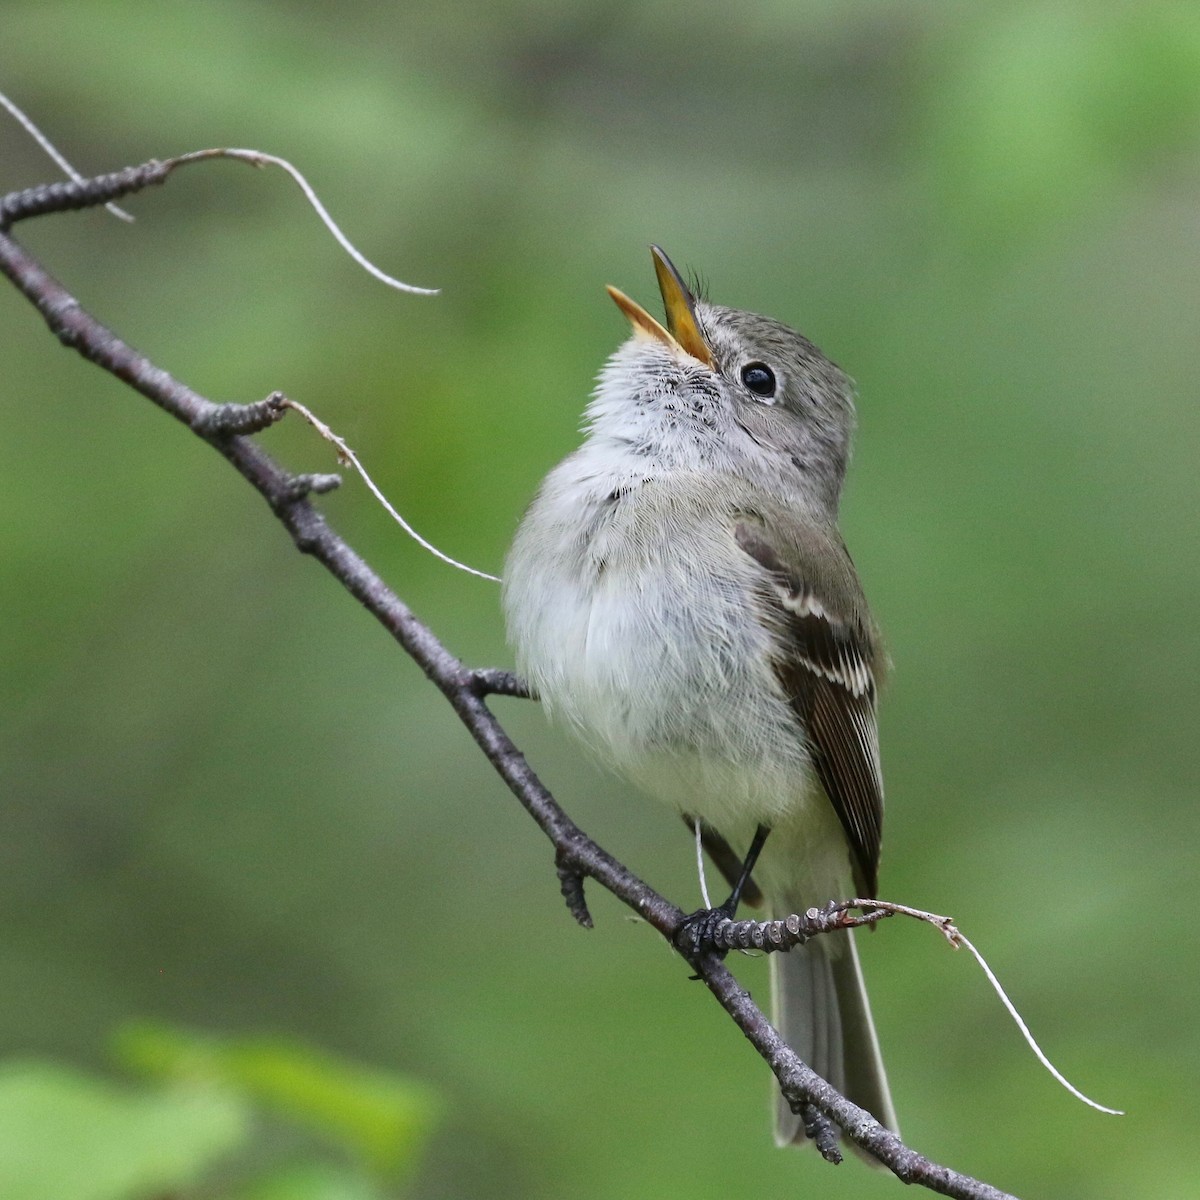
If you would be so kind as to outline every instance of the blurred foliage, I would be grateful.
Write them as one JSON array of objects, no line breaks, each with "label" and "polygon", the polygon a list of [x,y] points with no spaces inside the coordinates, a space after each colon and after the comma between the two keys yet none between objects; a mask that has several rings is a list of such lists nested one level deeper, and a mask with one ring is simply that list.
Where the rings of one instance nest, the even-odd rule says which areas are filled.
[{"label": "blurred foliage", "polygon": [[1200,131],[1200,21],[1192,4],[1117,5],[1106,12],[1094,5],[1065,3],[980,8],[977,28],[932,94],[929,165],[941,183],[947,203],[975,230],[1026,240],[1038,223],[1068,219],[1130,174],[1194,146]]},{"label": "blurred foliage", "polygon": [[[8,0],[0,14],[0,83],[86,172],[209,145],[252,145],[296,161],[351,237],[386,270],[443,292],[430,301],[388,293],[342,256],[282,175],[213,163],[130,201],[132,228],[94,212],[22,225],[19,236],[101,317],[177,376],[218,400],[253,400],[281,387],[344,434],[403,513],[450,554],[495,571],[537,479],[572,446],[592,376],[626,331],[602,284],[653,299],[648,241],[708,278],[712,297],[797,324],[857,379],[861,428],[842,523],[896,662],[881,718],[889,807],[882,880],[886,897],[952,913],[994,965],[1052,1058],[1086,1091],[1131,1113],[1118,1120],[1083,1110],[1042,1075],[965,959],[896,924],[863,941],[865,965],[905,1134],[918,1148],[1027,1197],[1194,1196],[1190,1080],[1200,1067],[1200,1033],[1192,1017],[1200,939],[1175,896],[1195,870],[1200,660],[1196,382],[1200,374],[1200,6],[1180,0],[876,0],[869,4],[501,0],[493,4],[198,0],[192,5]],[[712,1197],[819,1189],[829,1198],[897,1195],[894,1179],[771,1149],[765,1071],[654,938],[601,895],[589,936],[563,914],[548,849],[414,668],[287,539],[217,457],[124,388],[52,342],[27,304],[0,288],[0,413],[5,441],[0,530],[0,1046],[94,1072],[106,1031],[140,1013],[175,1027],[228,1031],[229,1042],[142,1034],[167,1096],[232,1095],[237,1104],[377,1161],[368,1129],[404,1119],[388,1077],[427,1079],[446,1104],[410,1193],[423,1198]],[[684,906],[696,902],[690,847],[677,820],[595,769],[528,704],[497,702],[516,740],[583,827]],[[416,550],[353,483],[321,502],[334,523],[469,662],[507,663],[494,585],[458,575]],[[318,1153],[247,1197],[358,1196]],[[40,183],[56,172],[12,124],[0,119],[0,187]],[[290,420],[261,439],[298,470],[331,470],[328,448]],[[303,1058],[280,1070],[277,1048],[300,1042],[368,1064],[384,1084]],[[766,992],[761,961],[736,964],[754,993]],[[5,1104],[33,1112],[38,1076]]]},{"label": "blurred foliage", "polygon": [[[390,1196],[416,1166],[438,1107],[427,1088],[377,1069],[365,1069],[284,1041],[219,1039],[161,1025],[131,1024],[118,1037],[118,1055],[129,1067],[162,1083],[138,1091],[59,1066],[29,1060],[0,1067],[0,1194],[9,1200],[133,1200],[152,1196],[241,1200],[376,1200]],[[319,1135],[313,1146],[290,1126]]]},{"label": "blurred foliage", "polygon": [[124,1200],[189,1187],[206,1168],[246,1138],[246,1117],[235,1098],[208,1090],[141,1095],[67,1069],[36,1062],[12,1062],[0,1069],[0,1193],[11,1200],[46,1200],[49,1196],[76,1200]]},{"label": "blurred foliage", "polygon": [[144,1024],[127,1027],[118,1043],[119,1056],[128,1066],[151,1076],[173,1080],[214,1082],[354,1150],[374,1175],[389,1178],[402,1174],[415,1161],[429,1135],[437,1107],[431,1093],[410,1081],[379,1070],[357,1067],[279,1039],[213,1039],[166,1027]]}]

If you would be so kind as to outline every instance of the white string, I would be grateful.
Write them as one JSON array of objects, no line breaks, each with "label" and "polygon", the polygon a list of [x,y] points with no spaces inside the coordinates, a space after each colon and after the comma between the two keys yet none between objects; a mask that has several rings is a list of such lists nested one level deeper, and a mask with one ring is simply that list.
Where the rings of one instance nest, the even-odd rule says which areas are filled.
[{"label": "white string", "polygon": [[[0,91],[0,104],[74,183],[81,184],[85,182],[84,177],[79,174],[26,114],[10,99]],[[131,223],[135,220],[133,216],[112,202],[103,205],[112,215]]]},{"label": "white string", "polygon": [[350,241],[330,215],[302,173],[287,160],[260,151],[249,149],[220,148],[188,153],[171,160],[171,164],[183,164],[205,158],[222,157],[245,161],[260,167],[268,165],[278,166],[288,174],[299,187],[314,210],[330,232],[350,257],[372,276],[391,287],[408,293],[420,295],[438,295],[440,290],[411,285],[387,274],[370,262]]},{"label": "white string", "polygon": [[1067,1090],[1078,1099],[1097,1110],[1112,1115],[1125,1115],[1124,1111],[1107,1107],[1091,1099],[1069,1082],[1065,1077],[1051,1062],[1039,1046],[1020,1014],[986,961],[973,944],[959,930],[955,929],[955,939],[969,950],[985,974],[1003,1004],[1016,1024],[1030,1048],[1047,1071]]},{"label": "white string", "polygon": [[1060,1071],[1053,1065],[1037,1043],[1028,1027],[983,956],[950,918],[894,902],[856,899],[838,907],[862,909],[868,915],[873,910],[912,917],[932,925],[939,930],[956,949],[961,945],[969,950],[1020,1031],[1027,1044],[1043,1066],[1062,1086],[1078,1099],[1096,1110],[1112,1115],[1125,1115],[1123,1110],[1106,1107],[1091,1099],[1070,1083]]},{"label": "white string", "polygon": [[407,534],[426,550],[445,563],[474,576],[495,582],[500,582],[499,577],[472,567],[450,557],[420,535],[397,511],[374,483],[346,442],[303,405],[285,398],[283,402],[284,406],[295,410],[319,432],[321,436],[335,447],[342,461],[352,466],[378,501]]},{"label": "white string", "polygon": [[702,838],[702,826],[699,818],[694,820],[696,855],[700,889],[704,908],[709,909],[713,908],[707,887]]}]

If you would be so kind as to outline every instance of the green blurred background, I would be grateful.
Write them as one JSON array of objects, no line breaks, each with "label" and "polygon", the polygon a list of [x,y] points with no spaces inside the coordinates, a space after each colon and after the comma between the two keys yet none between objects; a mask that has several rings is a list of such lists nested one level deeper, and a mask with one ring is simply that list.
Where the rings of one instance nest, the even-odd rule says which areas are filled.
[{"label": "green blurred background", "polygon": [[[293,159],[355,241],[386,270],[444,291],[425,300],[391,293],[350,264],[283,176],[218,162],[131,201],[133,227],[95,211],[22,225],[17,232],[94,312],[176,375],[216,400],[255,400],[276,387],[313,408],[348,439],[404,514],[448,552],[494,572],[539,477],[572,446],[594,372],[627,331],[603,283],[655,302],[649,241],[707,277],[714,300],[773,314],[803,329],[858,380],[861,427],[842,522],[896,662],[881,716],[889,805],[883,895],[953,914],[994,964],[1051,1056],[1081,1088],[1130,1114],[1105,1118],[1072,1101],[1036,1064],[973,965],[926,929],[894,923],[867,940],[863,955],[904,1132],[915,1148],[1027,1197],[1196,1196],[1197,937],[1187,889],[1196,855],[1200,303],[1200,8],[1190,3],[698,3],[192,3],[6,3],[0,11],[0,82],[86,174],[210,145],[250,145]],[[319,568],[296,554],[261,502],[207,446],[50,338],[30,307],[1,288],[0,605],[0,1048],[17,1070],[151,1095],[142,1053],[113,1056],[112,1036],[135,1018],[220,1039],[279,1038],[429,1092],[434,1133],[403,1179],[378,1173],[327,1132],[220,1135],[199,1184],[158,1176],[106,1195],[227,1197],[306,1156],[330,1164],[326,1184],[280,1183],[271,1196],[558,1197],[899,1196],[891,1177],[771,1147],[767,1071],[656,936],[594,890],[595,932],[576,929],[561,906],[549,848],[413,665]],[[525,702],[494,705],[535,766],[586,830],[684,907],[697,903],[691,848],[678,820],[594,769]],[[474,664],[507,664],[495,585],[458,574],[419,551],[352,480],[321,507],[455,651]],[[0,119],[0,189],[55,179],[56,171],[11,123]],[[262,438],[292,468],[332,470],[328,449],[295,420]],[[749,987],[765,995],[764,963],[738,961]]]}]

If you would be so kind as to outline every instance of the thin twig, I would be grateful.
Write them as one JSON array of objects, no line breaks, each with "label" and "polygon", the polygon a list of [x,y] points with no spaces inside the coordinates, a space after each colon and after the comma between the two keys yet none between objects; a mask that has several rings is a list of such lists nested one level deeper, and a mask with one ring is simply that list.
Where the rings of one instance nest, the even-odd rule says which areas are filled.
[{"label": "thin twig", "polygon": [[475,689],[480,696],[499,695],[525,699],[537,699],[528,684],[513,672],[496,668],[479,668],[469,672],[467,683]]},{"label": "thin twig", "polygon": [[806,1103],[801,1105],[800,1115],[803,1123],[806,1135],[813,1143],[817,1150],[826,1161],[836,1165],[843,1161],[838,1144],[838,1132],[835,1126],[811,1104]]},{"label": "thin twig", "polygon": [[[672,944],[686,915],[585,835],[551,796],[485,703],[488,691],[521,694],[505,675],[472,671],[454,657],[296,488],[299,478],[280,468],[247,436],[225,432],[217,406],[161,370],[95,319],[10,236],[0,222],[0,269],[42,314],[53,334],[179,419],[214,448],[262,495],[301,551],[317,559],[380,622],[442,692],[499,775],[552,843],[560,869],[580,880],[591,878],[625,903]],[[960,1200],[1015,1200],[996,1188],[929,1161],[819,1077],[787,1045],[715,951],[683,957],[773,1071],[792,1107],[810,1105],[903,1180]],[[6,224],[37,212],[56,211],[46,189],[35,189],[36,197],[21,192],[0,200],[0,216]],[[63,209],[111,200],[112,177],[102,186],[91,180],[57,196]]]},{"label": "thin twig", "polygon": [[[0,93],[0,104],[38,145],[74,183],[83,183],[84,179],[30,117],[13,101],[5,93]],[[110,202],[103,205],[111,214],[128,223],[133,223],[135,219],[130,213]]]}]

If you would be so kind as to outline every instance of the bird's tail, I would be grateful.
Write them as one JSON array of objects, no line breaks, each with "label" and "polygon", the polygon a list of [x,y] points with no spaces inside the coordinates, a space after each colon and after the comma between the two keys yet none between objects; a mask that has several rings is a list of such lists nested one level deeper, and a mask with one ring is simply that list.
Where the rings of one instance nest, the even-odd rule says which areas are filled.
[{"label": "bird's tail", "polygon": [[[852,930],[821,935],[786,952],[771,954],[773,1017],[777,1029],[804,1062],[841,1093],[895,1132],[899,1130],[856,949]],[[807,1140],[803,1123],[780,1096],[777,1109],[776,1140],[779,1146],[802,1144]]]}]

